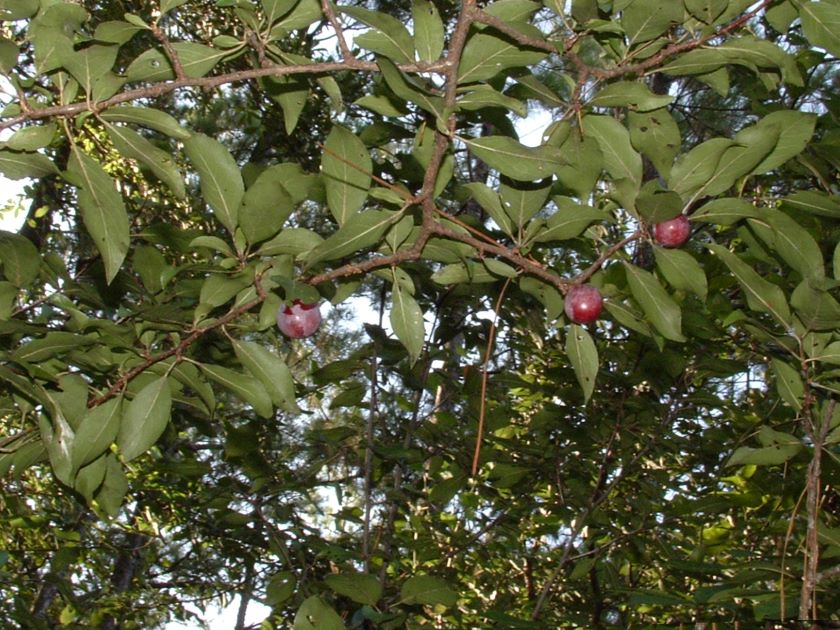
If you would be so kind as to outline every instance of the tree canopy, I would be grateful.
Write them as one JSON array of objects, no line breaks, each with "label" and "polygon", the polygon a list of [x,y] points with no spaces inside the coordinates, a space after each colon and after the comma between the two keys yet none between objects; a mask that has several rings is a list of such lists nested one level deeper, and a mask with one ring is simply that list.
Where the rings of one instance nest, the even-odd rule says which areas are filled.
[{"label": "tree canopy", "polygon": [[[376,2],[372,0],[0,0],[0,66],[7,92],[0,115],[0,174],[28,181],[26,223],[18,233],[0,232],[0,583],[4,628],[151,628],[199,616],[194,610],[237,601],[241,630],[249,603],[270,607],[264,629],[651,627],[704,622],[840,621],[840,301],[840,73],[840,3],[836,0],[533,0]],[[325,318],[315,335],[290,339],[277,330],[277,317],[316,303]],[[551,120],[536,143],[520,138],[521,123],[537,112]],[[603,302],[580,304],[581,286]],[[361,308],[371,309],[375,323],[358,323]]]}]

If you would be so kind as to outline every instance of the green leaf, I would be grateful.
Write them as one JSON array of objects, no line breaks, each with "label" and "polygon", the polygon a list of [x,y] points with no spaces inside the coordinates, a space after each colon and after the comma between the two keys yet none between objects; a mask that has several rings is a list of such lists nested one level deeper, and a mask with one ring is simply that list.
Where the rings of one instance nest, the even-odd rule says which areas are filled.
[{"label": "green leaf", "polygon": [[602,210],[586,205],[579,204],[568,198],[559,196],[552,198],[558,210],[548,218],[545,229],[538,232],[534,240],[540,242],[561,241],[577,237],[592,223],[596,221],[603,221],[608,218],[606,213]]},{"label": "green leaf", "polygon": [[165,14],[182,5],[190,0],[160,0],[160,10],[161,14]]},{"label": "green leaf", "polygon": [[708,288],[707,279],[702,267],[692,255],[683,250],[655,247],[654,250],[657,266],[665,279],[676,289],[690,291],[705,300]]},{"label": "green leaf", "polygon": [[412,366],[416,362],[423,350],[425,338],[425,324],[422,311],[414,297],[395,279],[392,290],[392,305],[390,313],[390,323],[397,337],[409,353],[409,361]]},{"label": "green leaf", "polygon": [[516,180],[529,181],[541,180],[553,174],[556,169],[564,163],[561,152],[558,148],[548,145],[544,145],[537,147],[528,147],[507,136],[489,136],[475,139],[464,139],[473,155],[485,162],[490,167],[497,170],[502,174]]},{"label": "green leaf", "polygon": [[80,469],[87,464],[100,457],[116,439],[120,429],[122,414],[122,396],[107,401],[86,413],[76,431],[76,438],[73,445],[72,460],[76,469]]},{"label": "green leaf", "polygon": [[686,75],[706,74],[717,70],[728,63],[729,58],[726,53],[718,48],[699,48],[679,56],[661,68],[661,71],[666,74],[679,76]]},{"label": "green leaf", "polygon": [[533,183],[514,182],[503,180],[500,186],[500,195],[504,211],[510,218],[516,229],[521,232],[532,218],[543,209],[551,189],[551,180]]},{"label": "green leaf", "polygon": [[0,36],[0,72],[7,75],[11,73],[14,68],[17,64],[20,51],[17,44],[7,38]]},{"label": "green leaf", "polygon": [[508,96],[497,91],[490,86],[485,84],[478,84],[470,86],[457,101],[457,107],[462,111],[470,111],[496,107],[502,107],[508,109],[523,118],[527,116],[527,106],[525,102]]},{"label": "green leaf", "polygon": [[129,221],[122,198],[116,188],[113,180],[96,161],[74,145],[68,164],[68,171],[73,177],[79,188],[78,199],[84,223],[102,257],[104,263],[106,280],[109,284],[113,280],[120,268],[129,248]]},{"label": "green leaf", "polygon": [[274,238],[264,243],[259,249],[257,253],[263,256],[272,256],[286,254],[290,254],[296,256],[303,254],[313,249],[324,241],[321,236],[310,230],[303,228],[287,228]]},{"label": "green leaf", "polygon": [[444,26],[436,6],[428,0],[414,0],[412,6],[412,15],[414,27],[414,44],[420,61],[433,62],[439,59],[443,51],[444,43]]},{"label": "green leaf", "polygon": [[[209,73],[222,59],[231,54],[229,50],[220,50],[195,42],[174,42],[171,47],[177,55],[186,76],[192,78],[200,78]],[[128,81],[158,82],[173,79],[175,75],[174,70],[167,56],[161,49],[150,49],[138,56],[127,68],[125,74]]]},{"label": "green leaf", "polygon": [[577,379],[583,391],[585,402],[590,399],[594,390],[599,364],[597,348],[589,333],[582,327],[576,324],[572,324],[566,337],[565,350],[573,367]]},{"label": "green leaf", "polygon": [[352,574],[331,574],[325,577],[325,584],[337,594],[345,596],[358,603],[375,606],[382,596],[383,588],[376,576],[360,573]]},{"label": "green leaf", "polygon": [[321,261],[333,260],[357,253],[378,243],[387,230],[401,214],[393,211],[375,210],[367,210],[353,215],[340,229],[316,247],[310,251],[306,258],[306,262],[311,265]]},{"label": "green leaf", "polygon": [[179,140],[185,140],[191,137],[191,133],[183,128],[175,118],[162,111],[145,107],[131,106],[119,106],[104,110],[98,115],[104,120],[110,122],[119,122],[140,125],[159,132]]},{"label": "green leaf", "polygon": [[356,36],[353,40],[363,47],[388,57],[398,63],[414,63],[414,40],[402,21],[388,14],[356,7],[343,6],[340,11],[375,29]]},{"label": "green leaf", "polygon": [[145,386],[125,408],[116,441],[123,459],[127,462],[132,460],[144,453],[155,444],[166,428],[170,420],[172,400],[167,377],[161,377]]},{"label": "green leaf", "polygon": [[270,25],[274,23],[293,8],[297,4],[297,0],[259,0],[265,14],[266,23]]},{"label": "green leaf", "polygon": [[772,229],[772,236],[768,237],[766,230],[755,229],[764,242],[779,254],[783,260],[804,277],[819,280],[825,277],[825,273],[822,253],[817,242],[809,232],[788,215],[780,211],[766,209],[759,218],[749,219],[748,223],[754,228],[765,227]]},{"label": "green leaf", "polygon": [[691,216],[691,221],[695,220],[727,226],[743,219],[761,216],[762,210],[746,200],[734,197],[716,199],[709,202],[704,205]]},{"label": "green leaf", "polygon": [[105,514],[113,518],[117,516],[123,500],[128,490],[128,481],[122,466],[114,454],[108,454],[106,457],[106,467],[104,479],[101,487],[95,498],[96,502]]},{"label": "green leaf", "polygon": [[63,65],[79,83],[92,100],[103,100],[113,95],[123,85],[123,79],[116,76],[111,70],[115,64],[119,48],[112,45],[91,45],[68,56],[64,61]]},{"label": "green leaf", "polygon": [[0,266],[6,279],[18,288],[26,288],[37,278],[40,270],[41,258],[38,250],[29,238],[10,232],[0,230]]},{"label": "green leaf", "polygon": [[30,178],[36,179],[59,173],[53,161],[39,153],[26,153],[0,149],[0,171],[5,177],[14,180]]},{"label": "green leaf", "polygon": [[715,244],[708,244],[709,249],[716,255],[721,258],[736,278],[746,294],[748,305],[753,310],[772,314],[783,326],[788,326],[790,321],[790,312],[789,307],[781,288],[760,277],[751,267],[737,256],[722,246]]},{"label": "green leaf", "polygon": [[202,284],[199,297],[200,304],[207,305],[214,308],[223,305],[234,297],[243,289],[251,285],[253,281],[252,275],[248,274],[244,274],[228,275],[223,273],[208,275]]},{"label": "green leaf", "polygon": [[559,147],[562,155],[572,155],[576,158],[556,169],[557,177],[560,183],[575,194],[582,201],[587,201],[595,185],[599,181],[604,163],[604,158],[597,140],[587,135],[583,137],[574,129]]},{"label": "green leaf", "polygon": [[97,459],[80,469],[76,475],[74,482],[73,488],[83,496],[89,504],[92,501],[95,494],[102,484],[104,480],[107,470],[108,456],[103,454]]},{"label": "green leaf", "polygon": [[665,338],[679,342],[686,341],[681,332],[681,311],[679,305],[674,302],[653,274],[628,263],[624,264],[629,286],[634,298],[644,312],[646,317]]},{"label": "green leaf", "polygon": [[97,26],[94,33],[94,39],[98,41],[114,44],[124,44],[131,40],[136,33],[147,30],[140,26],[126,21],[118,20],[101,22]]},{"label": "green leaf", "polygon": [[265,388],[274,405],[292,413],[299,413],[300,410],[296,402],[296,396],[294,379],[289,368],[282,359],[258,343],[235,339],[232,343],[237,357],[244,367],[259,380]]},{"label": "green leaf", "polygon": [[458,594],[450,588],[446,581],[436,577],[423,575],[409,577],[402,585],[400,594],[403,602],[409,604],[442,605],[448,607],[454,606],[458,600]]},{"label": "green leaf", "polygon": [[18,289],[10,282],[1,281],[0,284],[0,322],[6,321],[11,317],[18,293]]},{"label": "green leaf", "polygon": [[626,179],[635,184],[637,188],[641,183],[643,166],[641,157],[632,146],[628,129],[615,118],[608,116],[588,115],[583,118],[583,133],[596,139],[603,155],[605,168],[614,180]]},{"label": "green leaf", "polygon": [[804,211],[818,216],[822,216],[836,219],[840,218],[840,198],[821,191],[813,191],[807,190],[797,192],[782,199],[783,207],[789,207],[798,210]]},{"label": "green leaf", "polygon": [[63,331],[53,331],[48,333],[43,337],[26,342],[11,353],[11,358],[20,362],[37,363],[61,354],[95,343],[93,338]]},{"label": "green leaf", "polygon": [[809,330],[833,330],[840,327],[840,303],[827,291],[817,286],[813,286],[811,281],[806,279],[798,285],[791,295],[790,303],[803,325]]},{"label": "green leaf", "polygon": [[505,233],[512,236],[514,233],[514,227],[510,218],[504,211],[500,195],[486,184],[479,182],[471,182],[461,187],[469,193],[500,227]]},{"label": "green leaf", "polygon": [[840,6],[832,2],[825,1],[817,2],[803,2],[798,9],[804,34],[813,45],[823,48],[836,57],[840,57]]},{"label": "green leaf", "polygon": [[325,142],[321,165],[321,170],[325,186],[328,206],[339,225],[343,225],[363,207],[371,184],[372,162],[366,147],[351,131],[341,125],[334,125]]},{"label": "green leaf", "polygon": [[56,125],[51,123],[40,125],[31,125],[20,129],[12,134],[5,143],[6,148],[16,151],[34,151],[46,147],[51,143],[55,136],[57,129]]},{"label": "green leaf", "polygon": [[768,172],[777,168],[803,151],[813,136],[817,118],[816,114],[790,110],[783,110],[770,113],[763,117],[756,127],[763,129],[775,126],[778,131],[778,140],[772,151],[756,166],[752,169],[751,174],[760,174]]},{"label": "green leaf", "polygon": [[802,447],[798,444],[791,444],[785,445],[777,444],[775,445],[761,448],[743,447],[739,447],[726,462],[725,466],[760,465],[779,465],[784,463],[791,459],[799,453]]},{"label": "green leaf", "polygon": [[247,375],[233,370],[216,365],[202,364],[201,368],[210,379],[219,384],[245,402],[251,405],[256,413],[263,418],[270,418],[273,414],[273,408],[271,399],[262,383]]},{"label": "green leaf", "polygon": [[73,461],[72,454],[75,438],[74,432],[68,423],[60,409],[57,405],[52,405],[49,420],[43,413],[39,415],[39,426],[42,440],[47,452],[51,466],[56,477],[61,483],[72,487],[76,471]]},{"label": "green leaf", "polygon": [[668,188],[676,192],[686,199],[703,186],[712,178],[723,155],[735,142],[729,138],[714,138],[696,146],[687,153],[679,157],[671,170],[668,180]]},{"label": "green leaf", "polygon": [[636,0],[624,8],[621,14],[621,22],[628,39],[628,45],[632,47],[639,43],[649,41],[659,36],[667,31],[673,23],[679,23],[683,21],[683,8],[681,2],[654,0]]},{"label": "green leaf", "polygon": [[39,0],[0,0],[0,20],[5,21],[15,21],[31,17],[39,10]]},{"label": "green leaf", "polygon": [[107,131],[116,149],[124,156],[139,161],[144,165],[161,181],[166,184],[178,199],[182,199],[186,197],[184,178],[170,153],[155,146],[148,140],[133,130],[125,127],[108,125]]},{"label": "green leaf", "polygon": [[294,618],[292,630],[345,630],[346,627],[341,618],[336,611],[317,595],[313,595],[305,600],[301,605]]},{"label": "green leaf", "polygon": [[203,134],[196,134],[184,141],[185,153],[199,174],[202,194],[220,222],[233,234],[238,224],[238,212],[244,196],[244,185],[239,168],[230,152],[218,141]]},{"label": "green leaf", "polygon": [[663,108],[673,101],[673,96],[655,94],[643,83],[632,81],[620,81],[606,85],[588,102],[591,107],[627,107],[632,111],[646,112]]},{"label": "green leaf", "polygon": [[295,208],[295,202],[284,186],[285,177],[289,173],[284,165],[276,165],[263,171],[245,192],[241,208],[239,210],[239,222],[243,232],[250,243],[256,243],[272,237],[279,232],[287,219]]},{"label": "green leaf", "polygon": [[781,398],[792,407],[797,410],[802,410],[802,401],[804,397],[804,384],[799,371],[787,363],[779,359],[773,358],[771,364],[776,377],[776,387]]},{"label": "green leaf", "polygon": [[[503,36],[498,36],[494,33],[480,32],[474,34],[468,39],[463,51],[458,68],[458,82],[463,84],[487,80],[510,68],[528,66],[538,63],[547,56],[546,52],[525,47]],[[529,24],[521,23],[509,24],[529,36],[542,39],[543,35],[539,30]]]},{"label": "green leaf", "polygon": [[729,4],[729,0],[684,0],[686,8],[691,15],[706,24],[713,24],[718,17],[722,14]]},{"label": "green leaf", "polygon": [[416,104],[421,108],[431,113],[438,119],[442,121],[446,116],[446,109],[442,97],[430,95],[425,87],[418,82],[411,79],[401,72],[395,64],[386,58],[380,58],[378,62],[382,75],[391,91],[399,98]]}]

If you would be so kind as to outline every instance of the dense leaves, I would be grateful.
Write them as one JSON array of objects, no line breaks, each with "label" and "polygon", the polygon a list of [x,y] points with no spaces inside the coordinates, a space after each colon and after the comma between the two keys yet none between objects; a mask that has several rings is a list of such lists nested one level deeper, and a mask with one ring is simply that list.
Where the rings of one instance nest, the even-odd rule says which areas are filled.
[{"label": "dense leaves", "polygon": [[[26,221],[18,232],[0,230],[0,475],[0,582],[6,627],[148,628],[200,615],[195,609],[236,602],[239,628],[258,601],[264,628],[591,627],[838,619],[840,412],[840,354],[837,37],[840,14],[836,2],[693,0],[334,3],[311,0],[164,0],[158,3],[0,0],[0,71],[8,88],[1,113],[0,174],[28,182]],[[275,327],[277,311],[295,303],[331,305],[324,326],[308,339],[287,339]],[[579,285],[598,287],[605,311],[585,328],[564,317],[564,296]],[[691,236],[679,249],[656,245],[653,224],[688,216]]]}]

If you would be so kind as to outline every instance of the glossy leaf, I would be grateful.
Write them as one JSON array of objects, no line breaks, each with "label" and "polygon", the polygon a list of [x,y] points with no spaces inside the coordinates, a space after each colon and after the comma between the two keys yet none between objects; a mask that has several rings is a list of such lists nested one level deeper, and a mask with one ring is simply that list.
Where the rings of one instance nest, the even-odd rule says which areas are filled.
[{"label": "glossy leaf", "polygon": [[566,338],[565,350],[575,372],[576,377],[583,391],[585,401],[589,400],[593,393],[597,375],[599,362],[597,349],[594,342],[586,329],[576,324],[572,324],[569,329]]},{"label": "glossy leaf", "polygon": [[398,217],[398,213],[390,211],[378,210],[368,210],[355,214],[336,232],[309,252],[305,259],[311,265],[321,261],[333,260],[359,252],[376,244]]},{"label": "glossy leaf", "polygon": [[680,149],[681,139],[679,129],[672,115],[666,109],[644,112],[628,112],[628,121],[631,144],[650,159],[656,168],[663,177],[667,178],[674,160]]},{"label": "glossy leaf", "polygon": [[184,141],[184,150],[199,175],[202,194],[205,200],[213,210],[218,220],[232,233],[238,225],[238,212],[244,196],[244,185],[239,168],[229,151],[219,141],[202,134],[196,134]]},{"label": "glossy leaf", "polygon": [[804,397],[804,384],[801,375],[794,367],[783,361],[773,358],[771,362],[776,378],[776,384],[777,390],[781,398],[792,407],[797,410],[802,410],[802,401]]},{"label": "glossy leaf", "polygon": [[632,111],[646,112],[663,108],[673,101],[673,96],[655,94],[644,84],[632,81],[620,81],[610,84],[599,90],[589,102],[590,107],[626,107]]},{"label": "glossy leaf", "polygon": [[29,178],[39,178],[58,173],[58,170],[52,160],[39,153],[18,152],[0,149],[0,172],[6,177],[13,180],[17,180]]},{"label": "glossy leaf", "polygon": [[446,581],[433,576],[419,575],[408,578],[403,584],[400,591],[400,595],[403,601],[410,604],[441,605],[448,607],[454,606],[458,599],[457,593],[450,588]]},{"label": "glossy leaf", "polygon": [[109,122],[119,122],[140,125],[159,132],[179,140],[185,140],[191,137],[191,133],[182,127],[180,123],[171,115],[161,110],[143,107],[123,105],[107,109],[99,114],[102,119]]},{"label": "glossy leaf", "polygon": [[338,594],[348,597],[358,603],[375,606],[382,596],[383,588],[379,581],[375,576],[366,574],[357,573],[353,574],[333,574],[326,577],[325,581],[328,587]]},{"label": "glossy leaf", "polygon": [[84,223],[103,259],[106,279],[109,283],[113,280],[120,268],[129,248],[129,223],[124,203],[113,181],[98,162],[78,148],[73,147],[68,165],[68,170],[79,189],[78,197]]},{"label": "glossy leaf", "polygon": [[756,311],[769,313],[775,317],[779,322],[786,326],[790,319],[790,310],[784,294],[780,288],[761,277],[746,263],[722,246],[715,244],[709,244],[709,249],[716,255],[721,258],[738,280],[744,291],[750,308]]},{"label": "glossy leaf", "polygon": [[363,207],[371,184],[372,162],[368,152],[362,141],[344,126],[334,125],[325,142],[325,148],[321,163],[321,167],[329,208],[339,225],[343,225]]},{"label": "glossy leaf", "polygon": [[186,196],[184,178],[174,161],[170,153],[159,148],[130,128],[119,126],[109,125],[107,131],[116,149],[126,157],[139,161],[172,190],[177,198],[182,199]]},{"label": "glossy leaf", "polygon": [[605,168],[614,180],[626,179],[637,186],[641,184],[642,174],[642,159],[632,146],[628,129],[613,117],[589,115],[583,119],[583,133],[592,136],[597,140],[604,158]]},{"label": "glossy leaf", "polygon": [[267,419],[273,415],[273,407],[271,399],[262,383],[243,373],[217,365],[202,364],[201,368],[209,378],[223,387],[251,406],[258,415]]},{"label": "glossy leaf", "polygon": [[[171,45],[180,62],[184,72],[187,77],[197,78],[205,76],[224,58],[231,53],[226,50],[220,50],[195,42],[175,42]],[[131,81],[155,82],[174,78],[175,74],[171,63],[165,53],[158,49],[150,49],[138,56],[126,69],[126,80]]]},{"label": "glossy leaf", "polygon": [[558,148],[547,145],[543,145],[539,147],[530,147],[522,144],[512,138],[504,136],[488,136],[480,138],[465,140],[471,153],[504,175],[516,180],[525,181],[541,180],[550,175],[565,162]]},{"label": "glossy leaf", "polygon": [[131,461],[144,453],[155,444],[162,434],[170,421],[172,398],[167,377],[161,377],[147,385],[125,406],[116,441],[122,458],[126,461]]},{"label": "glossy leaf", "polygon": [[386,56],[398,63],[410,63],[414,61],[414,40],[403,23],[395,17],[382,12],[368,10],[360,7],[342,6],[341,12],[352,17],[361,22],[376,29],[362,34],[355,37],[355,41],[361,46]]},{"label": "glossy leaf", "polygon": [[301,604],[295,616],[293,623],[292,630],[345,630],[346,627],[341,618],[332,607],[317,595],[313,595],[308,598]]},{"label": "glossy leaf", "polygon": [[245,192],[239,213],[239,222],[244,233],[249,242],[254,243],[265,240],[277,234],[294,209],[296,204],[284,186],[287,170],[281,164],[264,170]]},{"label": "glossy leaf", "polygon": [[647,319],[665,338],[675,341],[682,342],[686,340],[681,331],[682,316],[680,308],[651,273],[625,262],[625,269],[629,286],[635,300],[643,310]]},{"label": "glossy leaf", "polygon": [[705,273],[702,267],[692,255],[685,251],[660,247],[654,247],[657,266],[662,275],[674,289],[690,291],[705,301],[708,288],[708,284]]},{"label": "glossy leaf", "polygon": [[418,57],[422,61],[431,62],[435,61],[441,56],[444,45],[444,26],[436,6],[430,0],[414,0],[412,6],[412,15],[414,27],[414,42]]},{"label": "glossy leaf", "polygon": [[824,48],[836,57],[840,55],[840,7],[832,2],[817,2],[811,1],[802,3],[799,8],[803,32],[810,42],[815,45]]},{"label": "glossy leaf", "polygon": [[0,271],[5,278],[15,286],[19,288],[28,287],[38,276],[41,262],[41,258],[38,250],[28,238],[11,232],[0,230]]},{"label": "glossy leaf", "polygon": [[116,397],[88,411],[85,415],[76,431],[76,438],[73,445],[72,460],[75,468],[80,469],[104,454],[116,439],[120,429],[122,414],[122,397]]},{"label": "glossy leaf", "polygon": [[425,324],[422,310],[413,296],[400,283],[394,282],[392,289],[392,304],[390,314],[390,323],[397,337],[408,352],[410,364],[414,365],[422,352],[425,340]]},{"label": "glossy leaf", "polygon": [[237,357],[242,364],[265,388],[273,404],[292,413],[298,413],[300,410],[296,402],[296,396],[294,379],[288,366],[280,357],[258,343],[244,340],[234,340],[233,347]]},{"label": "glossy leaf", "polygon": [[[510,68],[525,66],[537,63],[547,56],[547,52],[518,46],[513,40],[487,32],[481,32],[472,35],[468,40],[462,54],[458,68],[458,83],[470,83],[487,80]],[[536,29],[526,24],[518,24],[517,27],[528,35],[541,38],[542,34]]]}]

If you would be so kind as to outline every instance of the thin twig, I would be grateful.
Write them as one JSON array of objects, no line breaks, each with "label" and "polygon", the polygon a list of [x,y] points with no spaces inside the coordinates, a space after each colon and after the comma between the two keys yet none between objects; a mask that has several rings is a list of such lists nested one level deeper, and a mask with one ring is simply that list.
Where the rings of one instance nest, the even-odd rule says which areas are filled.
[{"label": "thin twig", "polygon": [[501,306],[508,288],[512,280],[511,278],[507,278],[501,289],[494,307],[494,317],[491,323],[485,354],[482,366],[482,374],[479,415],[475,447],[472,462],[471,473],[473,477],[477,474],[484,429],[486,410],[486,397],[489,374],[487,369],[495,343],[495,337]]}]

